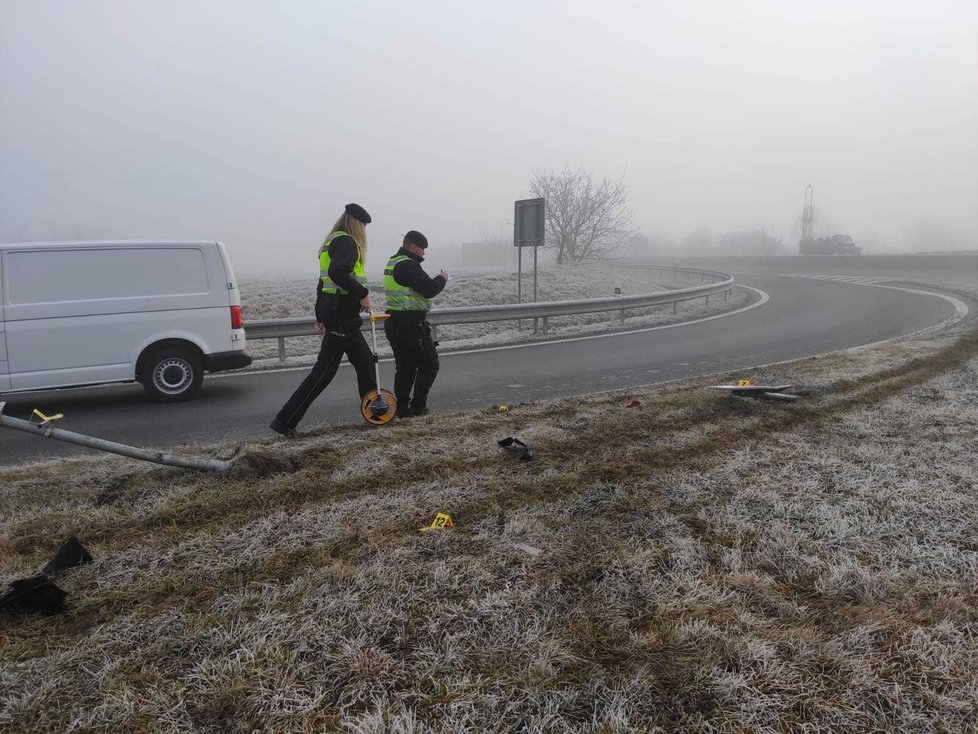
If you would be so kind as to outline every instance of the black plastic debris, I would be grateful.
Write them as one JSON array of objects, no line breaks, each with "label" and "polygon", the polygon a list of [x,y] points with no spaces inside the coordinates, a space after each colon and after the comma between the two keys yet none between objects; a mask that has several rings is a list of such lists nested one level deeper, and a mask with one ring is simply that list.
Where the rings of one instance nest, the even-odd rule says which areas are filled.
[{"label": "black plastic debris", "polygon": [[93,562],[93,557],[75,536],[70,536],[59,548],[52,559],[43,567],[39,575],[28,578],[15,580],[9,583],[10,590],[0,596],[0,612],[21,613],[37,613],[52,614],[64,611],[67,593],[51,581],[46,575],[53,575],[60,571]]},{"label": "black plastic debris", "polygon": [[53,574],[59,571],[94,562],[93,558],[80,542],[76,536],[70,536],[62,545],[51,560],[42,569],[42,574]]},{"label": "black plastic debris", "polygon": [[534,452],[529,446],[518,439],[514,437],[508,437],[497,441],[498,446],[515,458],[526,461],[531,461],[534,457]]},{"label": "black plastic debris", "polygon": [[60,588],[43,575],[39,575],[30,578],[15,580],[9,584],[11,590],[0,596],[0,610],[13,612],[53,614],[64,611],[64,603],[67,593]]}]

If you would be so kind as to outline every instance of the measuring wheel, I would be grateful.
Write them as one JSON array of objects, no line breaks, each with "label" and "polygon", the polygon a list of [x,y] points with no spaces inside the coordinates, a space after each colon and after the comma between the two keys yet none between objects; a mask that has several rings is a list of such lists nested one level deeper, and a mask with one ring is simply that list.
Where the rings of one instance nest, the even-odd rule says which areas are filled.
[{"label": "measuring wheel", "polygon": [[383,425],[391,421],[396,416],[397,404],[395,396],[388,390],[382,388],[368,392],[364,397],[361,404],[361,412],[365,420],[372,425]]},{"label": "measuring wheel", "polygon": [[389,390],[379,387],[380,382],[379,359],[377,355],[376,322],[385,320],[389,318],[388,314],[375,315],[371,313],[369,319],[371,327],[373,346],[373,359],[375,366],[375,374],[378,388],[367,393],[363,398],[361,404],[361,413],[366,421],[373,425],[383,425],[389,422],[395,417],[397,406],[396,398]]}]

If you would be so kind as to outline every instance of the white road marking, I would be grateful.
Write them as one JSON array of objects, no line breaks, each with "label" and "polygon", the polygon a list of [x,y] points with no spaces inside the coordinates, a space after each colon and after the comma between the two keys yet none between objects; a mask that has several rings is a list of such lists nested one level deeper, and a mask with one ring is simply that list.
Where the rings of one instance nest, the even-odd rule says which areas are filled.
[{"label": "white road marking", "polygon": [[945,328],[959,322],[970,313],[969,307],[962,301],[954,297],[942,293],[897,286],[868,283],[860,284],[905,291],[911,293],[934,296],[943,299],[954,306],[955,314],[944,321],[907,334],[867,344],[784,360],[749,366],[684,376],[664,381],[619,387],[610,390],[592,391],[561,396],[561,399],[611,394],[663,386],[679,383],[685,383],[703,378],[720,376],[736,371],[750,369],[763,369],[776,366],[786,365],[796,362],[837,353],[844,353],[862,350],[922,335]]}]

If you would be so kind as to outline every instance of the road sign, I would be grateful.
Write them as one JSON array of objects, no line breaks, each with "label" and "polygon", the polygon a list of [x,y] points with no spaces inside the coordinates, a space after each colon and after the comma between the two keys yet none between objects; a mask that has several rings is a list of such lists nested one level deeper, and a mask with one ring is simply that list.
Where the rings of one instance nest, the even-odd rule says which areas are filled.
[{"label": "road sign", "polygon": [[514,243],[515,247],[539,247],[544,245],[545,231],[545,201],[542,197],[537,199],[519,200],[515,202],[515,214]]},{"label": "road sign", "polygon": [[[545,198],[521,200],[515,201],[514,236],[514,245],[518,248],[518,302],[522,304],[522,247],[533,247],[534,263],[534,281],[533,302],[537,300],[537,261],[538,248],[545,244]],[[537,330],[537,319],[534,319],[534,334]],[[521,319],[517,324],[520,331],[522,327]]]}]

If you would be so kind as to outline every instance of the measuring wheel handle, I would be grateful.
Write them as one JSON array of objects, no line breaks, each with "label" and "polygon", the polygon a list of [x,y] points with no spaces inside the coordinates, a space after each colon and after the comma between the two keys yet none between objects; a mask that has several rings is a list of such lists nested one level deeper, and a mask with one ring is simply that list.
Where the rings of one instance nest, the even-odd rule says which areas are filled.
[{"label": "measuring wheel handle", "polygon": [[370,425],[383,425],[390,422],[396,416],[397,400],[391,392],[383,388],[379,387],[380,383],[379,357],[377,353],[376,322],[391,318],[389,314],[375,314],[368,311],[368,317],[371,327],[373,347],[372,355],[375,366],[375,377],[378,388],[367,393],[363,398],[361,404],[361,414]]}]

